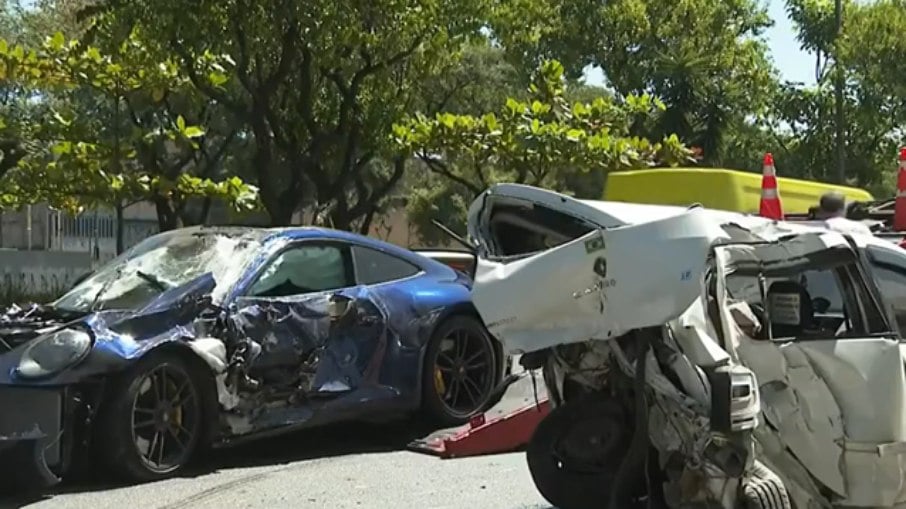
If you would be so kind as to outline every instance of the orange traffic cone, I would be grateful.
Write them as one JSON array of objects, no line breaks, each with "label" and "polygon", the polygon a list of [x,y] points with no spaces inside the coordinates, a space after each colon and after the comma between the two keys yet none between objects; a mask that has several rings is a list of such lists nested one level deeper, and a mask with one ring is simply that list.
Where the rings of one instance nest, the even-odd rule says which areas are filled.
[{"label": "orange traffic cone", "polygon": [[893,228],[896,231],[902,231],[906,230],[906,147],[901,147],[899,155],[899,166],[897,182],[897,192],[895,200],[895,204]]},{"label": "orange traffic cone", "polygon": [[763,166],[763,174],[759,215],[763,217],[778,220],[783,220],[783,212],[777,182],[773,158],[771,153],[766,153],[764,157]]}]

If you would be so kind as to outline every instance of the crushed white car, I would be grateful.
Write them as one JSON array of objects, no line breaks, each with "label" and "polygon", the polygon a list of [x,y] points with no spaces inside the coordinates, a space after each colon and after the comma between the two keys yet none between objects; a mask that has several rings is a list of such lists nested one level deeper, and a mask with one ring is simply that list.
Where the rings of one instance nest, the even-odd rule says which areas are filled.
[{"label": "crushed white car", "polygon": [[906,508],[906,379],[896,325],[878,290],[864,245],[836,231],[716,211],[582,201],[546,190],[503,183],[487,190],[473,203],[469,213],[469,235],[479,248],[473,300],[490,331],[529,369],[541,368],[553,409],[537,429],[526,454],[538,490],[558,509],[657,507],[684,508]]}]

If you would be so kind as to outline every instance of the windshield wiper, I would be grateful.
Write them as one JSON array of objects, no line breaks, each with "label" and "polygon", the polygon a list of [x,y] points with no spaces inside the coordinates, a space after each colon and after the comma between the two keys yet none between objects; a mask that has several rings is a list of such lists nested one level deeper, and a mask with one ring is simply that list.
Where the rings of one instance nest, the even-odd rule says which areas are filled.
[{"label": "windshield wiper", "polygon": [[114,276],[106,281],[101,287],[98,291],[89,307],[89,311],[94,311],[100,299],[104,295],[111,285],[121,277],[124,265],[120,265],[116,270]]},{"label": "windshield wiper", "polygon": [[136,270],[135,274],[150,284],[154,286],[162,292],[166,291],[171,287],[165,283],[157,277],[139,270]]}]

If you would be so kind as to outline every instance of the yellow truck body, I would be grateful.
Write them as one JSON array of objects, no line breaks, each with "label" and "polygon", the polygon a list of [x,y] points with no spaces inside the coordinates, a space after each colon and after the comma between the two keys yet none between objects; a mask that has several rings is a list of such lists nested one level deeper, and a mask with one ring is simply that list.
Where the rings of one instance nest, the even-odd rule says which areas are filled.
[{"label": "yellow truck body", "polygon": [[[746,213],[758,213],[761,189],[762,176],[758,173],[716,168],[665,168],[617,172],[609,173],[604,199],[610,201],[687,206],[697,202],[708,208]],[[850,201],[869,201],[875,199],[867,191],[857,188],[782,177],[778,177],[778,186],[784,213],[803,214],[818,204],[820,196],[829,191],[839,191]]]}]

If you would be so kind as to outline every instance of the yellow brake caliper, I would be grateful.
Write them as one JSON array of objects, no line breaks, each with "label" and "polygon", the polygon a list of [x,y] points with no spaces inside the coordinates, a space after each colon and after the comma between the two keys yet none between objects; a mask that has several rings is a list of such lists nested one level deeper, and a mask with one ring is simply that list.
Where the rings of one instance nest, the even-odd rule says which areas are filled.
[{"label": "yellow brake caliper", "polygon": [[445,395],[446,389],[441,369],[439,367],[435,367],[434,372],[434,377],[435,387],[438,395],[442,397]]}]

